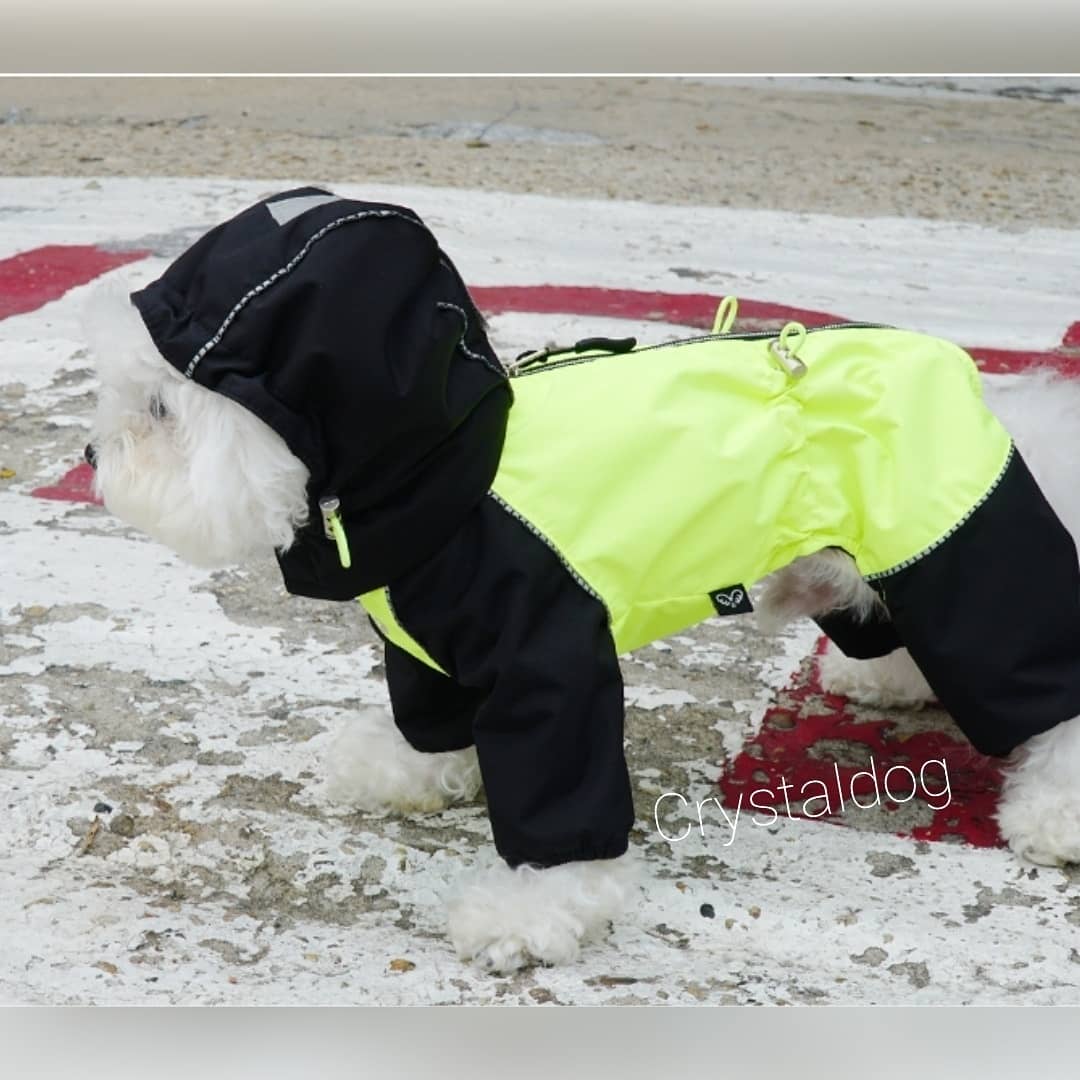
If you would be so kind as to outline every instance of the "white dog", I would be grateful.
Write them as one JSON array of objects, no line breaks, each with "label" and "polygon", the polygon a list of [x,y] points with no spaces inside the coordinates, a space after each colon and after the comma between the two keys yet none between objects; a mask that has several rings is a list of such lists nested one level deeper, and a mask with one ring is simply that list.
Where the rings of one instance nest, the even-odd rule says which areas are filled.
[{"label": "white dog", "polygon": [[[97,485],[108,509],[199,566],[222,567],[286,552],[313,515],[309,468],[272,426],[222,392],[213,392],[166,363],[138,311],[127,299],[102,293],[88,311],[88,334],[102,384],[88,455],[96,469]],[[575,959],[582,941],[601,932],[631,901],[637,888],[628,853],[617,857],[565,861],[544,869],[495,861],[478,869],[450,903],[449,934],[459,954],[500,972],[533,962],[560,963]],[[358,808],[430,812],[476,795],[481,773],[474,747],[422,753],[405,741],[387,710],[369,708],[351,725],[331,766],[335,792]],[[998,813],[1002,832],[1016,853],[1046,865],[1080,861],[1080,719],[1070,719],[1031,739],[1015,754]],[[1080,388],[1047,373],[988,388],[992,408],[1003,418],[1043,488],[1074,537],[1080,529],[1080,498],[1075,487],[1080,443]],[[832,549],[799,558],[767,579],[757,607],[767,626],[842,609],[866,618],[881,602],[847,555]],[[821,669],[826,689],[877,705],[913,706],[929,699],[933,691],[902,648],[881,659],[854,661],[830,651]]]}]

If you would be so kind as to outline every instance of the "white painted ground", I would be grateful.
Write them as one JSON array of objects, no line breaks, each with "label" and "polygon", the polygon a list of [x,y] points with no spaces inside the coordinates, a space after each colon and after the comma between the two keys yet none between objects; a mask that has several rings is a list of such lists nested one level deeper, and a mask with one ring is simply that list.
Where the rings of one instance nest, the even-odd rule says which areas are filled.
[{"label": "white painted ground", "polygon": [[[732,294],[898,325],[950,337],[968,346],[1047,347],[1060,343],[1062,332],[1080,317],[1080,233],[1041,227],[1017,235],[968,224],[888,218],[861,220],[820,215],[579,200],[446,189],[335,184],[332,188],[344,196],[401,202],[420,212],[471,285],[562,284]],[[304,183],[168,179],[19,179],[0,180],[0,257],[47,243],[131,242],[177,230],[206,228],[268,193]],[[689,281],[672,270],[686,265],[715,277]]]},{"label": "white painted ground", "polygon": [[[0,1003],[290,1003],[540,1001],[1078,1003],[1080,895],[1068,875],[1023,867],[1006,852],[933,845],[795,820],[740,832],[733,844],[719,831],[668,846],[646,819],[639,823],[649,874],[640,912],[573,967],[499,981],[459,965],[441,935],[440,896],[488,839],[487,824],[478,809],[457,810],[417,834],[393,821],[351,817],[324,797],[321,761],[356,705],[386,700],[373,647],[313,625],[309,634],[290,607],[246,617],[205,590],[212,580],[91,508],[32,499],[30,488],[57,479],[81,447],[93,383],[79,350],[80,289],[37,312],[0,322],[0,465],[15,447],[28,464],[0,495]],[[1016,236],[966,225],[587,202],[445,190],[338,186],[342,194],[411,204],[426,218],[471,285],[570,284],[735,294],[921,328],[971,345],[1048,348],[1080,317],[1080,233],[1043,229]],[[0,257],[48,243],[127,243],[211,224],[279,185],[230,180],[0,180]],[[716,723],[729,754],[756,728],[775,688],[788,681],[816,635],[802,628],[767,649],[730,625],[674,642],[686,667],[704,673],[690,693],[649,681],[665,646],[638,654],[628,668],[628,702],[664,713],[674,728],[687,708],[734,698],[734,717]],[[509,356],[544,339],[622,331],[647,340],[679,334],[680,328],[511,314],[491,320],[494,343]],[[100,792],[121,781],[145,793],[135,809],[146,830],[103,854],[76,854]],[[718,761],[696,753],[687,761],[654,760],[634,773],[639,790],[660,791],[676,765],[691,779],[686,795],[706,795]],[[274,899],[243,907],[264,883],[258,867],[294,858],[286,924],[273,926]],[[112,743],[102,716],[57,718],[59,686],[82,684],[83,702],[101,685],[101,708],[119,711]],[[302,785],[287,808],[220,794],[238,772],[255,786],[278,779]],[[164,736],[228,761],[203,765],[179,751],[167,763],[147,744]],[[326,904],[355,904],[359,888],[373,903],[343,926],[326,915]],[[139,283],[165,265],[159,258],[116,271],[117,281]],[[751,688],[748,697],[723,668],[737,657]],[[713,273],[708,281],[679,278],[672,266]],[[417,965],[401,974],[387,967],[397,957]],[[16,412],[36,418],[29,432],[15,424]],[[874,874],[885,856],[901,868]]]}]

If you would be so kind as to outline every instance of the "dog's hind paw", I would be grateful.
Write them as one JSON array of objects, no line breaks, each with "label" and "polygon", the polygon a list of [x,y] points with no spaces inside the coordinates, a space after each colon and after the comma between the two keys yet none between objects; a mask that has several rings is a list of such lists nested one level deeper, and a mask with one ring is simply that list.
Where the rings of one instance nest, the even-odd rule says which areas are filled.
[{"label": "dog's hind paw", "polygon": [[1003,837],[1014,852],[1028,861],[1045,866],[1080,865],[1080,716],[1064,722],[1028,740],[1017,752],[1013,761],[1005,772],[1005,780],[996,816]]},{"label": "dog's hind paw", "polygon": [[866,660],[856,660],[846,656],[831,642],[827,651],[819,658],[818,671],[821,688],[827,693],[843,696],[856,703],[874,707],[918,708],[935,699],[933,691],[905,648],[899,649],[884,657]]}]

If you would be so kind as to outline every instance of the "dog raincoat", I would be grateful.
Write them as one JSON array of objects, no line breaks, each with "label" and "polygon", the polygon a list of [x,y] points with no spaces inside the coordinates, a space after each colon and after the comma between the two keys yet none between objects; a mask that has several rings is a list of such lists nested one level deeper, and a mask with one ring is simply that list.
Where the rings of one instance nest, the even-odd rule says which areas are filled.
[{"label": "dog raincoat", "polygon": [[978,373],[968,356],[949,343],[896,329],[848,325],[794,334],[713,335],[652,347],[595,339],[572,349],[532,354],[509,379],[484,336],[482,321],[452,265],[413,212],[301,188],[257,205],[210,233],[134,300],[164,356],[189,377],[240,402],[278,431],[310,470],[311,520],[279,562],[290,592],[332,599],[360,597],[385,641],[386,673],[396,722],[415,748],[435,752],[476,744],[497,848],[512,865],[613,857],[625,852],[633,811],[623,751],[623,690],[617,655],[709,617],[749,610],[749,588],[772,570],[826,547],[844,548],[882,597],[888,616],[860,625],[840,613],[821,619],[824,629],[852,656],[882,655],[903,643],[977,749],[1004,754],[1029,736],[1080,713],[1080,584],[1075,549],[1001,426],[982,403]]}]

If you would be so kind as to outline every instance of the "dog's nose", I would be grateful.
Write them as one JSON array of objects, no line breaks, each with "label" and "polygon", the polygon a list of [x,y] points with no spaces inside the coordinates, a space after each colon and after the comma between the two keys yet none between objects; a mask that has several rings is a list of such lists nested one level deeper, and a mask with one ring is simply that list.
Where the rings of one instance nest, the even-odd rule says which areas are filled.
[{"label": "dog's nose", "polygon": [[97,456],[93,444],[87,444],[84,453],[84,459],[92,468],[96,469]]}]

